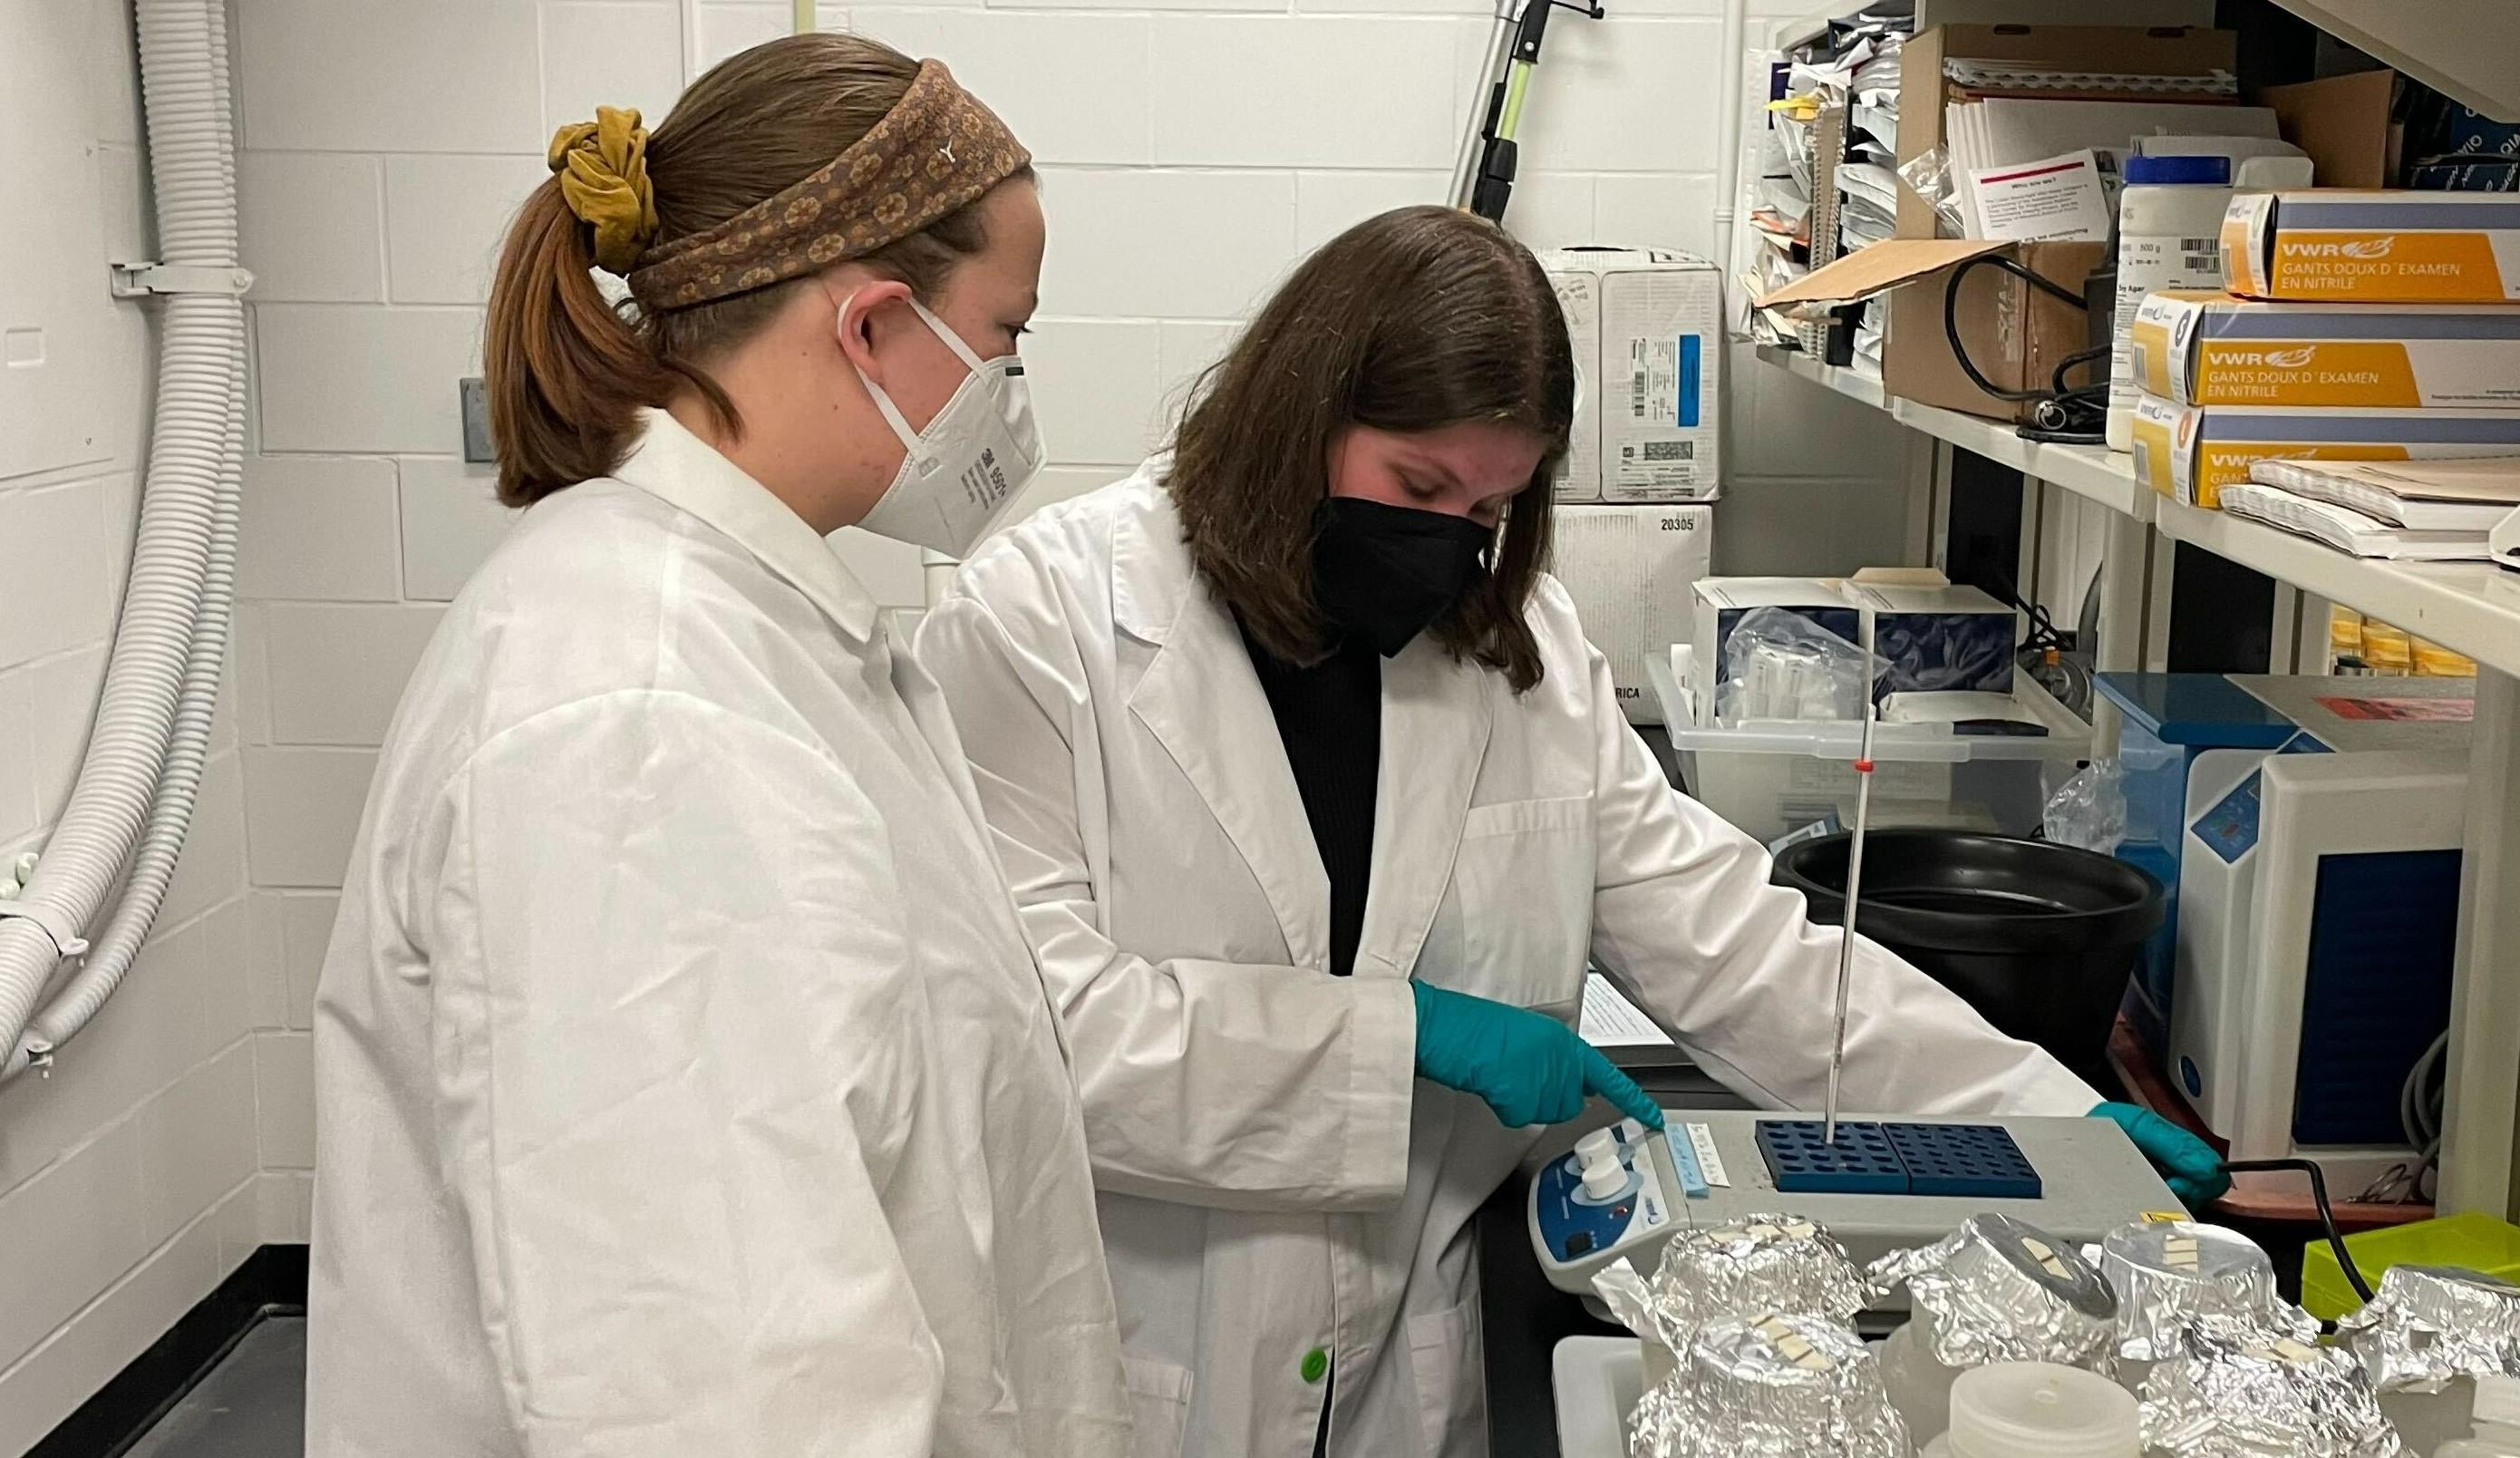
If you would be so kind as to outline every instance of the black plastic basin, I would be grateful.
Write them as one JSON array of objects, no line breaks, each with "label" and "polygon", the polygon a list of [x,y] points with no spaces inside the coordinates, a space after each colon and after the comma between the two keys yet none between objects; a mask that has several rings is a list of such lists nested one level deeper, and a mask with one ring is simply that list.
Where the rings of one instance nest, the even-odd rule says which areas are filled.
[{"label": "black plastic basin", "polygon": [[[2000,1030],[2047,1049],[2087,1080],[2106,1088],[2105,1052],[2116,1013],[2141,944],[2164,920],[2164,888],[2151,875],[2112,856],[2045,842],[1965,832],[1889,829],[1869,833],[1857,929],[1912,963],[1966,1000]],[[1776,859],[1775,880],[1805,893],[1815,922],[1841,923],[1850,837],[1843,834],[1792,845]]]}]

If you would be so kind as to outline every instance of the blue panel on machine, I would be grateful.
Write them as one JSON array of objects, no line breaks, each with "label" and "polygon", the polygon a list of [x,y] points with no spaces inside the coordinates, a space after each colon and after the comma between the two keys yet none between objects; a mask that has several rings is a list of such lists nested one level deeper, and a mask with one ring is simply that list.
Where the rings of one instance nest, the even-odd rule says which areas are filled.
[{"label": "blue panel on machine", "polygon": [[1824,1140],[1822,1120],[1767,1120],[1756,1124],[1756,1140],[1779,1191],[1797,1193],[1906,1194],[1910,1188],[1909,1174],[1880,1123],[1840,1121],[1835,1142]]},{"label": "blue panel on machine", "polygon": [[1995,1125],[1840,1121],[1834,1144],[1823,1139],[1822,1120],[1763,1120],[1756,1125],[1756,1139],[1778,1190],[1789,1193],[1876,1194],[1997,1199],[2039,1199],[2043,1183],[2006,1130]]}]

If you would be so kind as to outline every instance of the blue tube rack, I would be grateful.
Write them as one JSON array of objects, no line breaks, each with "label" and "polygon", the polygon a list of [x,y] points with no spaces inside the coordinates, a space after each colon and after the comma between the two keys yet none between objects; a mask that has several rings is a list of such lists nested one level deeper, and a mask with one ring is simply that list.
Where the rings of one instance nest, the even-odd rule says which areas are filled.
[{"label": "blue tube rack", "polygon": [[1904,1195],[1981,1199],[2040,1199],[2044,1182],[2005,1129],[1996,1125],[1840,1120],[1834,1143],[1823,1139],[1822,1119],[1779,1119],[1758,1121],[1755,1138],[1778,1192],[1793,1193]]}]

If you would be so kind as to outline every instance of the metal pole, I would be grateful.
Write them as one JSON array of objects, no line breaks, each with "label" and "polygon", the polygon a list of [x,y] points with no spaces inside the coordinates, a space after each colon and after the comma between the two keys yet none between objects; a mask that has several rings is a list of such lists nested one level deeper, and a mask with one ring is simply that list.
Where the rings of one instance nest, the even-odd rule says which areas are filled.
[{"label": "metal pole", "polygon": [[1473,199],[1482,151],[1486,121],[1494,93],[1504,74],[1518,26],[1519,13],[1516,0],[1498,0],[1486,60],[1472,91],[1467,128],[1457,159],[1449,204],[1456,208],[1468,209]]},{"label": "metal pole", "polygon": [[1862,733],[1856,768],[1859,778],[1855,821],[1850,841],[1835,993],[1833,1026],[1824,1108],[1823,1143],[1833,1144],[1840,1099],[1841,1076],[1851,991],[1851,971],[1856,939],[1862,872],[1868,829],[1868,805],[1874,765],[1872,759],[1874,717],[1869,677],[1874,646],[1874,617],[1869,612],[1865,614],[1862,637],[1867,679],[1863,685]]}]

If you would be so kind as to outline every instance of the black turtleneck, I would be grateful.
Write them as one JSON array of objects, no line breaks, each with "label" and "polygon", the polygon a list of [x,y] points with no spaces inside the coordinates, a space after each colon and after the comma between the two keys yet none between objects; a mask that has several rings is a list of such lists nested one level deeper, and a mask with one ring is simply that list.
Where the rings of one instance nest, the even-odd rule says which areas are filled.
[{"label": "black turtleneck", "polygon": [[1330,972],[1349,976],[1361,937],[1369,890],[1379,758],[1381,658],[1371,646],[1352,634],[1325,660],[1310,666],[1289,665],[1274,658],[1246,630],[1242,636],[1273,713],[1329,887]]}]

